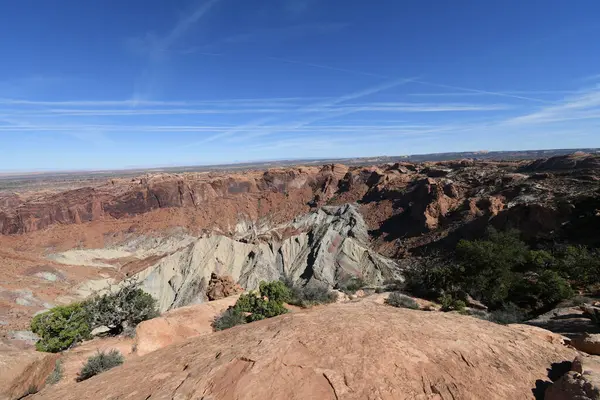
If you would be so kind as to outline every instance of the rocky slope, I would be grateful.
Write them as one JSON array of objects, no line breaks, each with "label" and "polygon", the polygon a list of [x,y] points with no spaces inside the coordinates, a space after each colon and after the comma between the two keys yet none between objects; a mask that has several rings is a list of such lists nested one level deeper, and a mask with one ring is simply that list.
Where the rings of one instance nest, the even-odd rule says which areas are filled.
[{"label": "rocky slope", "polygon": [[[397,260],[438,246],[451,247],[459,239],[477,236],[488,226],[520,228],[526,237],[556,242],[567,236],[572,243],[600,246],[600,155],[577,154],[536,161],[497,162],[468,160],[422,163],[399,163],[368,167],[348,167],[336,164],[319,167],[292,167],[232,174],[208,173],[157,174],[131,179],[117,179],[70,191],[0,192],[0,332],[25,330],[33,313],[58,303],[67,303],[124,277],[138,274],[148,282],[147,288],[160,297],[163,310],[201,298],[211,273],[231,275],[247,288],[253,288],[260,279],[271,279],[286,274],[303,281],[313,279],[335,285],[356,272],[377,282],[394,277],[389,259]],[[324,206],[340,206],[343,211],[346,204],[356,204],[341,215]]]},{"label": "rocky slope", "polygon": [[129,361],[124,365],[80,383],[46,388],[31,399],[65,400],[87,398],[142,399],[384,399],[532,399],[537,380],[547,381],[547,370],[552,364],[574,359],[575,352],[561,345],[559,339],[549,332],[526,326],[503,326],[461,315],[400,309],[364,301],[302,311],[238,327],[179,343]]},{"label": "rocky slope", "polygon": [[[205,300],[209,281],[212,274],[230,276],[246,290],[257,290],[259,282],[277,280],[286,277],[299,284],[305,284],[316,281],[331,287],[347,282],[353,277],[360,277],[369,283],[380,284],[388,280],[400,279],[401,275],[395,263],[370,249],[367,227],[361,215],[353,205],[346,205],[338,207],[323,207],[318,210],[271,229],[259,228],[251,225],[240,227],[234,236],[213,235],[197,238],[187,235],[171,236],[159,240],[152,238],[146,240],[138,239],[113,248],[101,250],[73,250],[51,256],[54,261],[63,264],[115,267],[120,271],[142,282],[143,289],[158,299],[161,312]],[[100,281],[93,289],[102,289]]]}]

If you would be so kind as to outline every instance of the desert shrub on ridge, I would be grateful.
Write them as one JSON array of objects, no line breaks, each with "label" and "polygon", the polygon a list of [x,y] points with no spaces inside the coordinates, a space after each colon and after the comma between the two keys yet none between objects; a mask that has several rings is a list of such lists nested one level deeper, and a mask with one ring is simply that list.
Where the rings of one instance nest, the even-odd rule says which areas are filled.
[{"label": "desert shrub on ridge", "polygon": [[34,317],[31,323],[31,330],[41,338],[36,344],[37,351],[52,352],[58,352],[67,349],[76,343],[82,340],[89,339],[91,330],[85,310],[81,303],[76,303],[66,306],[58,306]]},{"label": "desert shrub on ridge", "polygon": [[94,296],[84,302],[84,308],[91,327],[105,326],[109,327],[114,334],[121,333],[126,327],[134,327],[143,321],[157,317],[159,314],[156,301],[152,296],[140,289],[138,281],[128,281],[121,285],[117,291]]},{"label": "desert shrub on ridge", "polygon": [[113,349],[108,352],[99,351],[96,355],[89,357],[87,361],[82,368],[79,373],[76,380],[79,382],[90,378],[100,373],[120,365],[124,363],[124,359],[121,353],[117,349]]},{"label": "desert shrub on ridge", "polygon": [[121,334],[126,328],[130,330],[142,321],[153,318],[159,315],[155,299],[140,288],[138,283],[134,281],[126,281],[117,291],[94,296],[80,303],[75,303],[65,306],[58,306],[34,317],[30,325],[32,331],[41,338],[36,344],[37,351],[58,352],[68,349],[80,341],[91,339],[90,333],[95,327],[106,326],[110,329],[112,334]]},{"label": "desert shrub on ridge", "polygon": [[396,307],[403,308],[416,309],[420,309],[416,301],[410,297],[401,293],[397,292],[392,292],[389,296],[385,301],[385,305],[386,304]]},{"label": "desert shrub on ridge", "polygon": [[215,330],[223,330],[239,324],[256,321],[281,315],[288,312],[283,303],[291,298],[291,292],[282,281],[264,282],[259,283],[259,289],[258,293],[252,292],[241,294],[235,305],[216,317],[212,325]]},{"label": "desert shrub on ridge", "polygon": [[303,307],[309,307],[315,305],[332,303],[336,301],[338,297],[336,293],[330,290],[326,284],[312,281],[304,285],[295,284],[289,279],[282,280],[289,289],[291,293],[291,296],[287,303]]},{"label": "desert shrub on ridge", "polygon": [[[573,296],[576,288],[593,283],[600,270],[600,261],[595,261],[591,251],[581,247],[575,248],[569,246],[562,250],[532,250],[520,239],[519,232],[514,230],[500,232],[489,228],[486,237],[476,240],[461,240],[457,245],[453,256],[424,258],[418,261],[406,271],[406,290],[419,297],[443,300],[447,304],[442,304],[444,309],[456,309],[452,302],[466,299],[468,294],[487,305],[491,310],[502,310],[507,303],[513,303],[525,313],[545,309]],[[570,268],[579,262],[579,268]]]}]

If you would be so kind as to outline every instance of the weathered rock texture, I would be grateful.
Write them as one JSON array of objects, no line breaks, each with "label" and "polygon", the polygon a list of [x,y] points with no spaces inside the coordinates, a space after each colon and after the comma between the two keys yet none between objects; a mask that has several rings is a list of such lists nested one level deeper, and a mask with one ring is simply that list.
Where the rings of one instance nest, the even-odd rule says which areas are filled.
[{"label": "weathered rock texture", "polygon": [[174,343],[183,341],[189,338],[209,334],[213,332],[212,324],[215,318],[228,308],[236,303],[239,296],[235,296],[200,304],[178,308],[167,312],[156,318],[143,322],[136,327],[136,331],[135,344],[136,354],[141,356]]},{"label": "weathered rock texture", "polygon": [[220,299],[235,295],[243,291],[243,289],[240,285],[235,282],[231,276],[226,276],[220,277],[216,274],[212,272],[206,295],[209,301],[219,300]]},{"label": "weathered rock texture", "polygon": [[597,360],[584,359],[578,356],[572,361],[570,371],[559,378],[544,391],[544,400],[600,400],[600,365]]},{"label": "weathered rock texture", "polygon": [[43,353],[27,350],[21,350],[0,344],[0,400],[16,400],[24,397],[31,391],[40,390],[44,387],[47,376],[54,370],[56,361],[60,356],[59,354]]},{"label": "weathered rock texture", "polygon": [[212,274],[230,276],[244,288],[248,290],[258,289],[259,282],[277,280],[285,276],[298,283],[304,284],[314,280],[333,287],[357,276],[370,283],[381,283],[386,280],[400,278],[399,271],[393,261],[378,254],[370,248],[367,226],[357,208],[350,204],[338,207],[326,206],[286,224],[270,229],[251,227],[245,230],[240,228],[235,236],[211,235],[199,238],[170,236],[162,240],[152,239],[148,242],[138,240],[116,248],[104,250],[74,250],[53,256],[54,261],[69,264],[86,263],[91,266],[118,265],[119,260],[128,260],[122,267],[129,268],[133,259],[154,261],[145,264],[145,268],[133,275],[142,282],[143,289],[158,299],[161,311],[167,310],[202,301],[207,295]]},{"label": "weathered rock texture", "polygon": [[588,375],[579,373],[574,371],[570,371],[553,384],[546,390],[544,400],[600,400],[600,379],[598,376],[589,374]]},{"label": "weathered rock texture", "polygon": [[571,344],[577,349],[586,353],[593,355],[600,355],[600,334],[583,333],[572,340]]},{"label": "weathered rock texture", "polygon": [[[588,236],[593,223],[579,221],[582,215],[595,216],[600,206],[598,191],[600,187],[600,155],[575,154],[530,162],[497,162],[468,160],[420,163],[399,163],[374,167],[348,167],[338,164],[319,167],[293,167],[233,174],[199,173],[150,175],[131,180],[114,179],[102,185],[55,193],[0,194],[0,233],[9,234],[32,232],[58,224],[79,224],[91,221],[123,220],[162,209],[185,209],[190,211],[183,219],[176,218],[176,225],[183,225],[191,229],[219,229],[226,233],[233,232],[239,222],[266,220],[273,226],[307,212],[310,207],[331,203],[340,204],[359,201],[364,205],[361,210],[374,232],[389,241],[400,239],[404,249],[435,241],[467,225],[469,231],[480,229],[491,219],[493,224],[517,226],[531,236],[572,229],[582,241],[600,243],[600,235]],[[136,229],[135,223],[129,228]]]},{"label": "weathered rock texture", "polygon": [[[263,171],[162,174],[145,175],[134,179],[114,179],[73,190],[51,189],[18,193],[0,191],[0,332],[26,329],[31,315],[49,305],[73,301],[110,281],[137,274],[150,268],[154,274],[148,277],[165,308],[198,300],[206,291],[210,273],[229,275],[246,287],[253,287],[259,279],[272,279],[288,272],[304,280],[315,279],[330,283],[339,281],[346,273],[359,271],[379,277],[378,268],[356,268],[364,263],[377,265],[362,248],[367,241],[369,248],[386,257],[399,258],[429,251],[431,247],[452,248],[459,239],[478,237],[488,226],[520,228],[525,238],[560,242],[567,238],[570,243],[600,247],[600,155],[575,154],[536,161],[510,161],[502,162],[467,160],[415,163],[399,163],[365,167],[334,165],[280,168]],[[358,238],[344,235],[344,230],[293,226],[291,221],[325,205],[340,206],[355,204],[365,226]],[[189,279],[202,260],[207,262],[197,283]],[[69,253],[71,260],[62,259],[62,251],[81,248]],[[324,209],[325,218],[343,220]],[[22,290],[31,291],[32,297],[23,297]],[[48,259],[47,254],[58,254],[57,258]],[[170,272],[174,262],[181,265]],[[305,267],[315,264],[314,272]]]},{"label": "weathered rock texture", "polygon": [[547,369],[551,363],[574,358],[574,351],[512,328],[465,316],[401,309],[369,302],[353,302],[298,312],[233,328],[158,350],[81,383],[60,388],[48,388],[32,399],[63,400],[87,398],[136,399],[307,399],[411,399],[531,399],[536,380],[546,378]]}]

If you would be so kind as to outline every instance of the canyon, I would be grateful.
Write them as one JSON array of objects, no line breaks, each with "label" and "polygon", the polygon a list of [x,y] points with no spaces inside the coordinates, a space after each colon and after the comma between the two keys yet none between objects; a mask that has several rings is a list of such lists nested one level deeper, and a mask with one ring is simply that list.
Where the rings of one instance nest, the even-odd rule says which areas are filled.
[{"label": "canyon", "polygon": [[[461,239],[479,237],[489,227],[519,229],[526,240],[539,243],[563,241],[599,248],[600,242],[600,154],[576,153],[537,160],[486,160],[464,159],[434,162],[397,162],[363,166],[336,164],[283,167],[227,172],[148,173],[133,177],[116,176],[69,186],[44,184],[44,188],[18,187],[0,193],[0,339],[3,345],[28,351],[35,339],[28,330],[31,317],[56,305],[67,304],[118,286],[123,280],[134,279],[157,300],[161,313],[214,300],[209,285],[224,276],[243,290],[255,290],[261,281],[287,279],[299,285],[313,283],[339,290],[358,278],[366,288],[380,288],[404,280],[403,270],[422,255],[452,248]],[[307,311],[306,320],[314,327],[330,324],[329,331],[352,329],[352,338],[368,327],[357,324],[343,327],[334,317],[339,312],[356,319],[395,318],[387,308],[364,299],[359,305],[343,304]],[[351,366],[340,364],[340,368],[306,370],[297,376],[300,381],[314,382],[315,396],[339,398],[369,398],[371,387],[349,383],[340,387],[336,377],[354,373]],[[512,333],[487,322],[450,321],[439,316],[402,314],[402,318],[417,324],[440,326],[439,336],[450,335],[455,323],[501,341],[492,346],[506,350]],[[432,369],[414,379],[436,380],[421,392],[411,386],[412,393],[423,398],[482,398],[472,384],[457,387],[444,371]],[[537,379],[556,354],[571,360],[575,354],[561,348],[542,350],[544,340],[536,342],[530,326],[524,348],[542,354],[530,368],[537,371],[524,377],[515,388],[497,392],[512,396]],[[243,343],[238,343],[228,362],[210,367],[217,376],[207,387],[242,378],[250,369]],[[483,376],[494,376],[474,343],[462,349],[478,359],[475,364],[484,368]],[[286,329],[291,339],[295,333],[282,322],[257,322],[257,329]],[[401,387],[375,385],[388,393],[375,398],[396,398]],[[214,350],[231,340],[226,333],[211,339]],[[153,369],[155,365],[144,356],[131,368]],[[303,311],[284,318],[290,325],[301,324]],[[256,394],[278,396],[293,387]],[[434,357],[415,353],[412,362]],[[273,340],[272,351],[281,352],[281,343]],[[446,346],[427,339],[426,347]],[[517,349],[507,357],[524,357]],[[125,396],[120,385],[113,395]],[[250,325],[239,328],[254,335]],[[194,370],[200,373],[206,365],[197,365]],[[439,359],[431,365],[445,366]],[[318,335],[318,328],[306,334]]]},{"label": "canyon", "polygon": [[538,240],[554,240],[566,236],[579,243],[598,247],[600,155],[578,153],[534,161],[480,161],[469,159],[439,162],[399,163],[361,167],[336,164],[224,173],[147,174],[136,178],[112,178],[98,184],[66,190],[31,190],[0,192],[0,322],[1,333],[25,330],[31,315],[52,305],[67,303],[134,274],[144,278],[165,309],[202,298],[203,284],[212,272],[234,276],[244,287],[253,289],[261,279],[276,279],[286,274],[305,281],[315,278],[333,287],[354,275],[379,283],[400,278],[403,263],[411,257],[436,248],[453,245],[460,238],[477,237],[488,226],[513,227]]}]

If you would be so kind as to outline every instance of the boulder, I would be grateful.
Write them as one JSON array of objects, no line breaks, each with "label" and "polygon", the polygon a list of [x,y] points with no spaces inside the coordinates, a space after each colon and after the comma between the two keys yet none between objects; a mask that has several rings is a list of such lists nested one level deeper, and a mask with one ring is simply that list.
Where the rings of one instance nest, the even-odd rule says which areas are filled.
[{"label": "boulder", "polygon": [[570,371],[554,383],[545,391],[545,400],[600,400],[600,377],[596,374],[582,374],[575,371]]},{"label": "boulder", "polygon": [[479,301],[474,299],[469,295],[467,295],[466,300],[466,305],[471,308],[485,311],[489,310],[487,309],[489,308]]},{"label": "boulder", "polygon": [[231,328],[220,332],[188,340],[131,360],[123,365],[80,383],[48,388],[32,399],[65,400],[88,398],[91,394],[100,399],[237,399],[241,400],[282,399],[356,400],[361,399],[402,400],[444,400],[449,399],[530,400],[536,380],[546,379],[548,366],[557,361],[575,358],[576,351],[510,327],[456,314],[417,311],[383,305],[365,300],[317,307]]},{"label": "boulder", "polygon": [[600,355],[600,334],[583,333],[572,340],[571,343],[572,346],[579,350],[592,355]]},{"label": "boulder", "polygon": [[89,333],[93,336],[103,336],[108,334],[111,330],[109,327],[105,326],[100,326],[95,328]]},{"label": "boulder", "polygon": [[207,291],[207,296],[210,301],[217,300],[235,295],[242,292],[243,288],[235,282],[233,278],[229,275],[220,277],[215,273],[211,273],[211,276]]},{"label": "boulder", "polygon": [[5,345],[0,345],[0,400],[13,400],[20,399],[28,394],[42,389],[49,374],[54,370],[56,361],[61,356],[58,354],[37,352],[30,350],[24,350]]},{"label": "boulder", "polygon": [[156,318],[142,322],[136,328],[135,346],[137,355],[144,355],[174,343],[180,342],[192,337],[209,334],[213,332],[212,324],[215,318],[229,307],[235,304],[239,296],[234,296],[205,303],[183,307],[169,311]]}]

